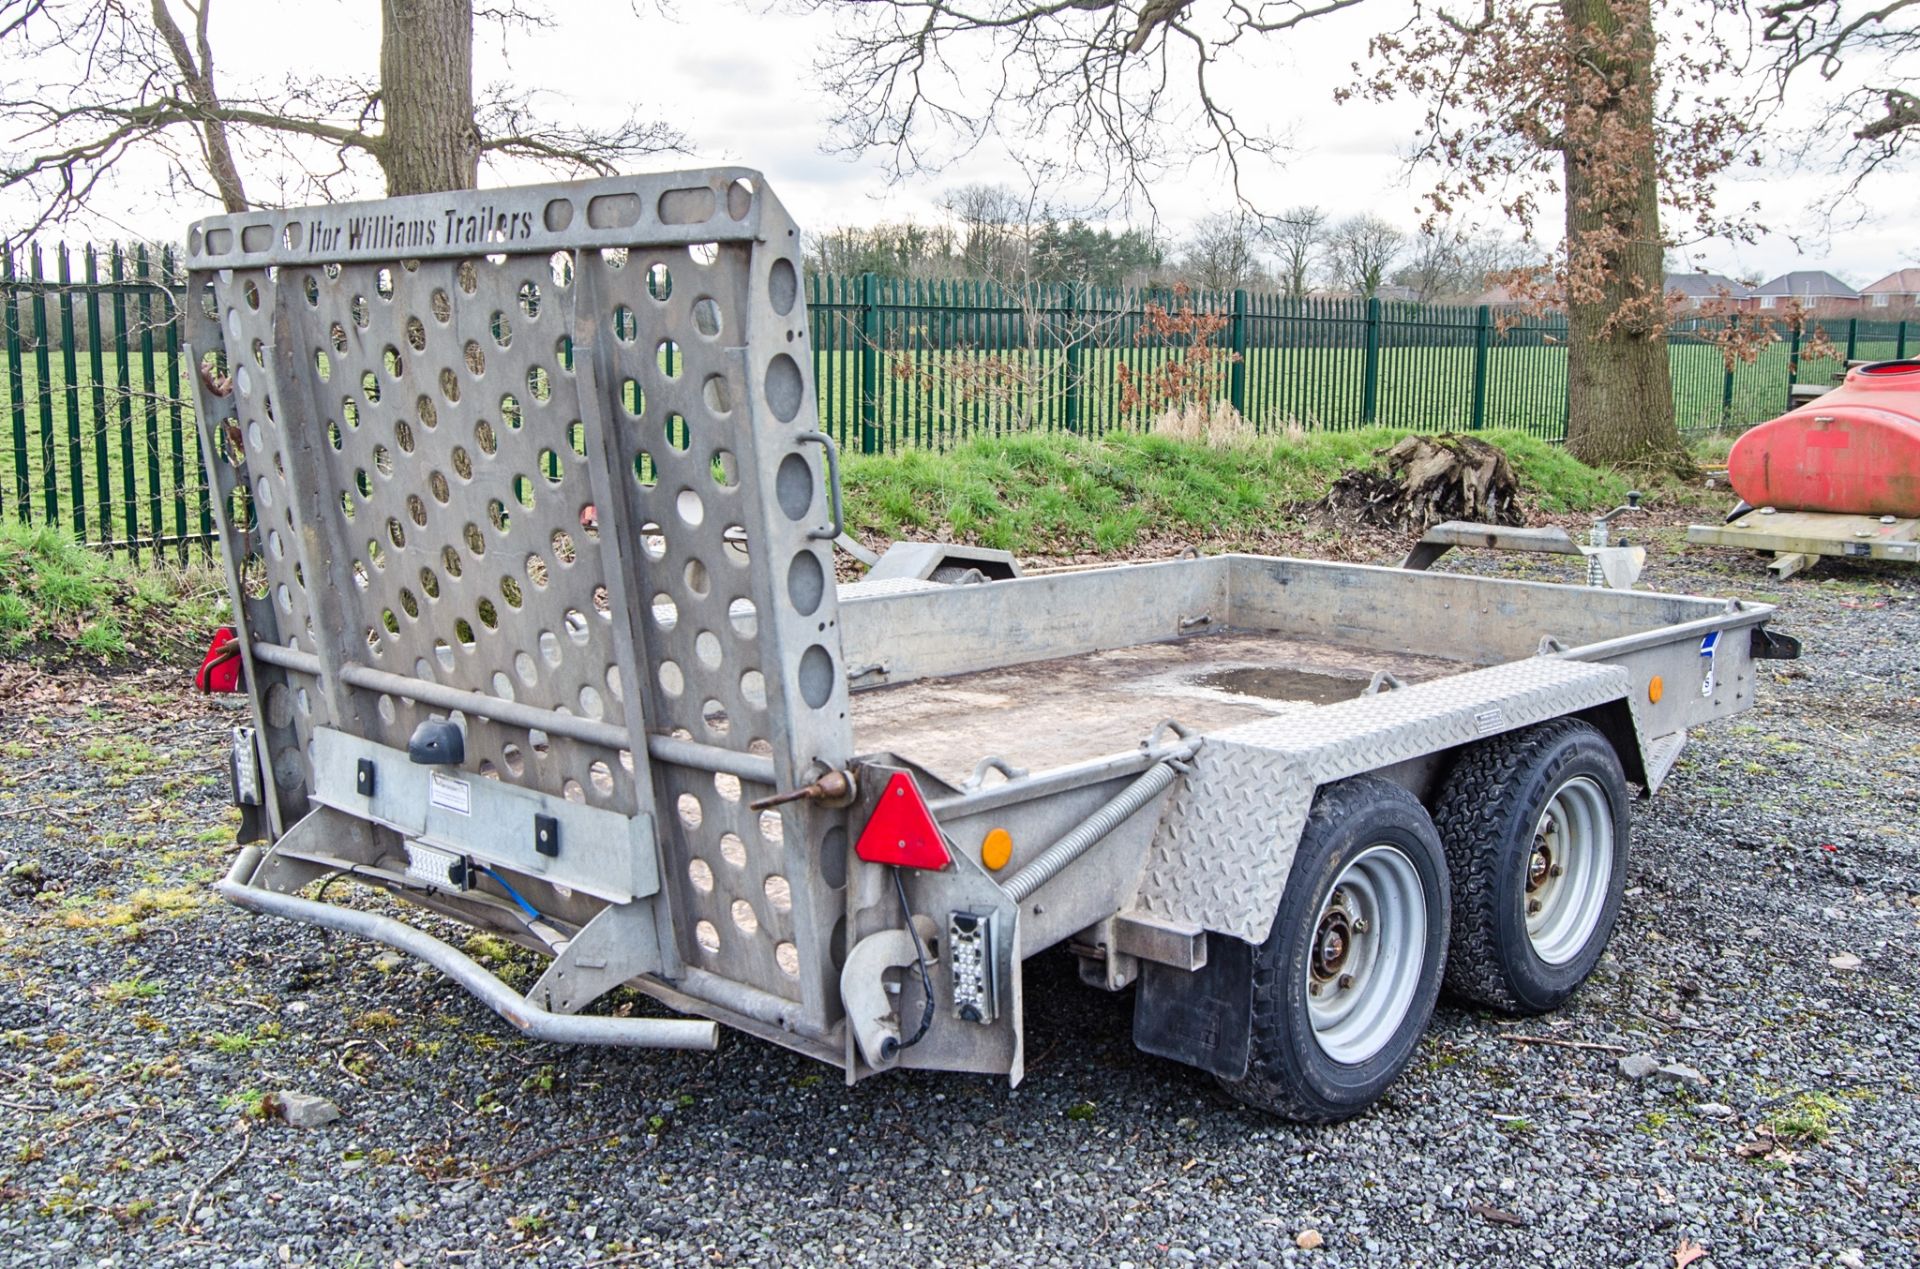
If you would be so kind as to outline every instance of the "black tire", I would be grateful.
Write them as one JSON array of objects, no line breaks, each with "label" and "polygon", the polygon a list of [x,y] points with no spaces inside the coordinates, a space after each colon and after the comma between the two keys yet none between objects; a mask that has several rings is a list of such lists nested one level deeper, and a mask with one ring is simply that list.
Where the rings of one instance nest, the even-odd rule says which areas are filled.
[{"label": "black tire", "polygon": [[[1446,850],[1452,881],[1452,938],[1445,982],[1451,994],[1497,1010],[1526,1016],[1559,1008],[1584,982],[1601,958],[1618,914],[1627,871],[1630,822],[1628,790],[1619,758],[1610,743],[1593,727],[1576,719],[1560,719],[1482,742],[1465,750],[1440,791],[1434,817]],[[1609,861],[1610,868],[1597,916],[1576,952],[1543,959],[1528,931],[1529,875],[1535,861],[1536,831],[1554,795],[1582,777],[1603,794],[1612,820],[1611,853],[1591,856]]]},{"label": "black tire", "polygon": [[[1360,1113],[1376,1101],[1408,1064],[1427,1026],[1441,982],[1449,923],[1449,891],[1444,849],[1428,813],[1411,793],[1384,779],[1358,776],[1320,789],[1311,809],[1269,937],[1254,952],[1251,1051],[1248,1073],[1241,1079],[1219,1081],[1234,1099],[1294,1120],[1316,1124],[1334,1123]],[[1421,956],[1403,1017],[1371,1055],[1352,1062],[1335,1059],[1317,1037],[1309,1007],[1309,971],[1333,888],[1351,864],[1376,846],[1392,846],[1404,857],[1417,881],[1424,927],[1415,942]]]}]

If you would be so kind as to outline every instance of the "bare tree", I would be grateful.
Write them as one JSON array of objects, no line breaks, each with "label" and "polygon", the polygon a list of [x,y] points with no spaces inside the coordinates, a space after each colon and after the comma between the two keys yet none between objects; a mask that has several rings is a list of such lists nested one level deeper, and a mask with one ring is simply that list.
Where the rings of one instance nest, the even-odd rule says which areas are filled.
[{"label": "bare tree", "polygon": [[[1564,302],[1569,310],[1569,447],[1587,461],[1687,463],[1674,426],[1659,261],[1663,205],[1674,213],[1681,237],[1740,233],[1743,226],[1714,214],[1716,176],[1749,157],[1752,120],[1723,94],[1734,58],[1715,28],[1742,0],[1434,0],[1370,41],[1374,64],[1354,89],[1361,95],[1418,97],[1428,109],[1417,157],[1438,170],[1433,212],[1493,203],[1549,266],[1532,279],[1534,300]],[[927,166],[993,136],[1015,148],[1045,146],[1079,168],[1144,194],[1161,174],[1205,154],[1218,158],[1238,188],[1241,160],[1273,152],[1277,142],[1243,127],[1216,73],[1225,61],[1251,62],[1271,39],[1354,0],[794,0],[834,12],[844,36],[818,68],[838,104],[840,140],[851,148],[885,153],[899,170]],[[1567,208],[1557,232],[1535,237],[1537,214],[1550,197]],[[1655,5],[1684,36],[1662,48],[1655,32]]]},{"label": "bare tree", "polygon": [[1151,201],[1155,178],[1203,156],[1218,158],[1238,190],[1242,160],[1274,153],[1278,141],[1243,125],[1233,104],[1216,91],[1219,70],[1256,42],[1358,0],[915,0],[794,0],[802,8],[833,11],[840,37],[815,68],[839,107],[835,140],[847,150],[885,153],[897,173],[928,170],[994,136],[1020,156],[1042,156],[1104,179],[1108,187]]},{"label": "bare tree", "polygon": [[1303,299],[1311,288],[1313,273],[1322,260],[1329,226],[1328,214],[1319,206],[1299,205],[1281,213],[1269,229],[1268,238],[1278,256],[1280,280],[1285,298],[1296,301]]},{"label": "bare tree", "polygon": [[970,276],[1000,278],[1024,271],[1028,241],[1048,214],[1037,187],[1023,193],[1006,186],[975,183],[950,190],[939,204],[955,223],[963,271]]},{"label": "bare tree", "polygon": [[1802,88],[1819,98],[1817,120],[1805,138],[1809,150],[1830,154],[1834,165],[1850,174],[1848,193],[1855,193],[1863,179],[1901,159],[1920,137],[1920,17],[1920,0],[1779,0],[1760,9],[1763,42],[1773,56],[1769,68],[1776,99]]},{"label": "bare tree", "polygon": [[483,160],[519,157],[556,170],[606,173],[637,156],[685,146],[673,128],[634,117],[604,129],[541,120],[527,91],[496,84],[476,98],[472,70],[475,16],[524,27],[545,25],[544,13],[513,0],[476,6],[475,0],[379,0],[382,40],[378,78],[302,73],[264,90],[250,82],[242,91],[222,90],[216,71],[212,0],[0,0],[0,45],[22,69],[0,96],[0,119],[14,128],[16,149],[0,172],[0,187],[32,192],[41,214],[27,232],[83,209],[110,174],[132,155],[160,156],[173,179],[236,210],[250,205],[242,168],[293,165],[292,195],[325,198],[366,159],[378,167],[390,195],[472,187]]},{"label": "bare tree", "polygon": [[1348,218],[1337,225],[1330,236],[1328,251],[1333,273],[1341,286],[1369,300],[1376,296],[1388,272],[1405,247],[1406,235],[1401,229],[1380,217],[1368,214]]},{"label": "bare tree", "polygon": [[1199,221],[1183,247],[1182,263],[1189,282],[1204,290],[1227,291],[1264,278],[1259,265],[1260,227],[1255,218],[1243,211],[1214,213]]},{"label": "bare tree", "polygon": [[1450,221],[1437,222],[1412,237],[1408,246],[1409,262],[1389,275],[1393,283],[1410,291],[1417,302],[1428,303],[1465,300],[1487,291],[1490,276],[1517,267],[1521,262],[1513,244],[1500,235],[1476,232],[1472,227]]}]

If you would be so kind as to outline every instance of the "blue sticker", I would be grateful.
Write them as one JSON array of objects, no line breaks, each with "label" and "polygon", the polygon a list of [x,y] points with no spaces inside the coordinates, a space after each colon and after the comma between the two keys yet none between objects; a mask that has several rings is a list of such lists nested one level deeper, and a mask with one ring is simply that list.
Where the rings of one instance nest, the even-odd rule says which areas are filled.
[{"label": "blue sticker", "polygon": [[1720,632],[1716,631],[1708,634],[1702,638],[1700,646],[1700,655],[1704,662],[1701,695],[1705,697],[1712,697],[1715,685],[1715,663]]}]

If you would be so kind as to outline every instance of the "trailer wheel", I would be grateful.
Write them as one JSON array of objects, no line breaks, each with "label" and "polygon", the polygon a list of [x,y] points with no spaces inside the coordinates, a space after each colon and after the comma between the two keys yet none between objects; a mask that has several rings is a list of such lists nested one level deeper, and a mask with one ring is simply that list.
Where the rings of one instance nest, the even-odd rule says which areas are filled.
[{"label": "trailer wheel", "polygon": [[1600,960],[1617,916],[1626,874],[1629,836],[1629,800],[1622,766],[1612,746],[1594,727],[1575,719],[1560,719],[1477,744],[1464,753],[1442,787],[1434,817],[1446,849],[1453,884],[1451,953],[1445,979],[1451,993],[1508,1013],[1539,1014],[1557,1008],[1577,990]]},{"label": "trailer wheel", "polygon": [[1373,1103],[1404,1069],[1428,1023],[1441,981],[1448,926],[1448,884],[1444,849],[1426,811],[1412,794],[1383,778],[1357,777],[1322,788],[1315,798],[1272,929],[1254,955],[1250,1061],[1244,1078],[1220,1081],[1227,1092],[1242,1102],[1306,1123],[1333,1123],[1357,1114]]}]

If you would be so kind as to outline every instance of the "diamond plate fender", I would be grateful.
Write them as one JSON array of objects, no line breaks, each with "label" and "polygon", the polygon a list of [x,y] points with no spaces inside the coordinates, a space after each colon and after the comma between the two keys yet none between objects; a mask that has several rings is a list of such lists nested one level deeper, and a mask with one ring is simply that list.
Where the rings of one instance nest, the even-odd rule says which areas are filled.
[{"label": "diamond plate fender", "polygon": [[1154,915],[1259,943],[1269,932],[1317,786],[1629,697],[1629,675],[1618,666],[1580,663],[1542,656],[1213,732],[1194,758],[1194,771],[1175,790],[1155,834],[1142,879],[1138,905]]}]

